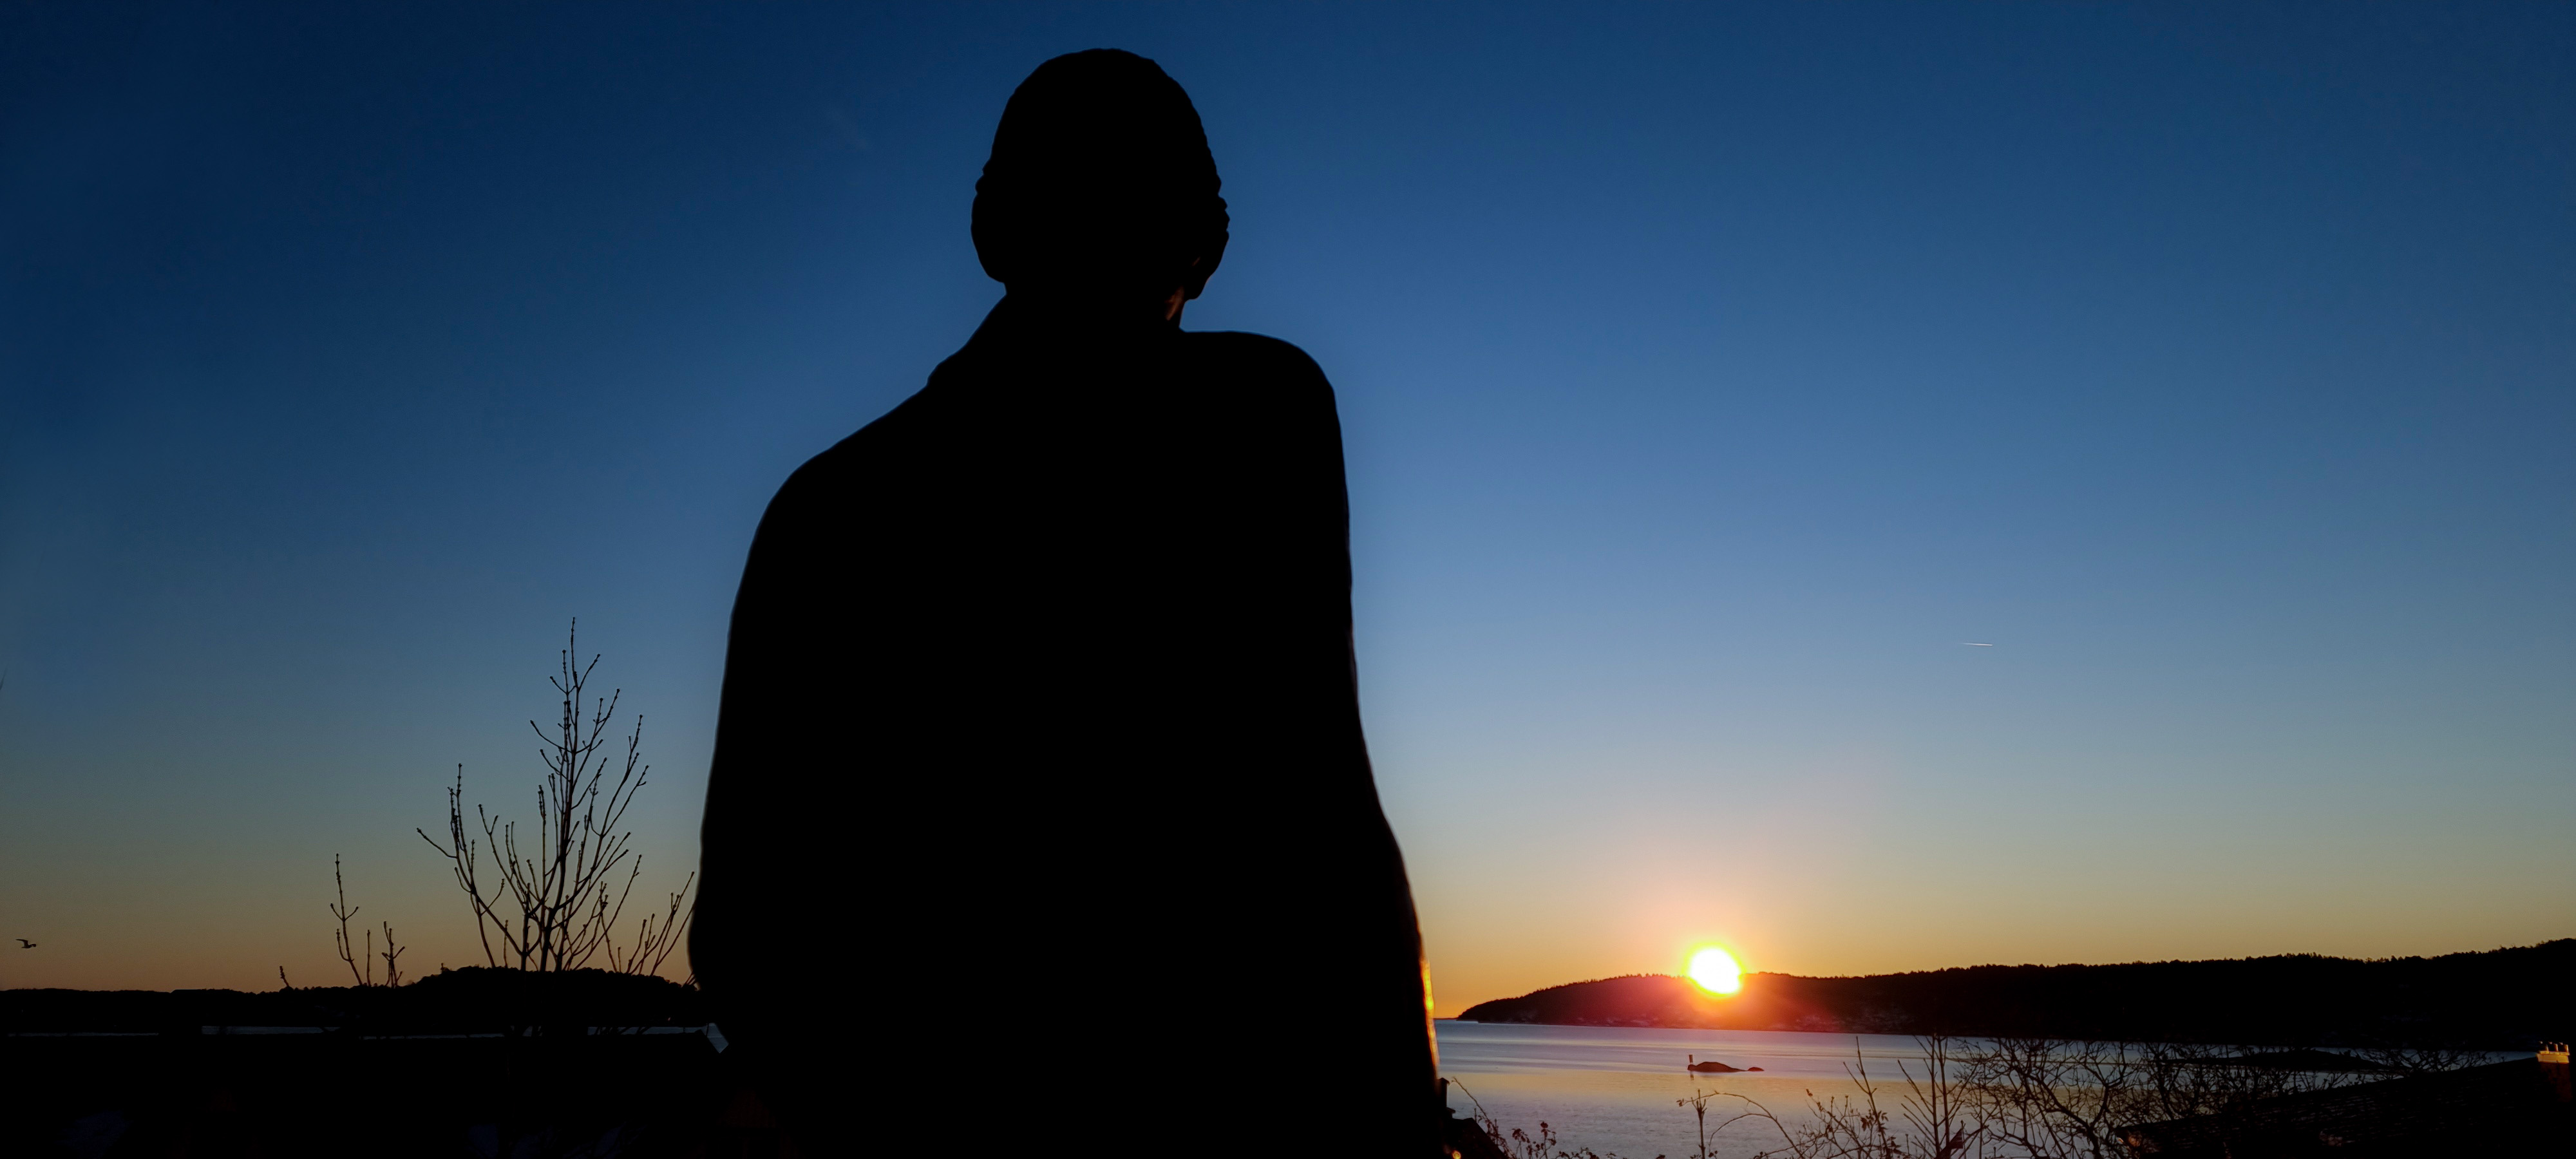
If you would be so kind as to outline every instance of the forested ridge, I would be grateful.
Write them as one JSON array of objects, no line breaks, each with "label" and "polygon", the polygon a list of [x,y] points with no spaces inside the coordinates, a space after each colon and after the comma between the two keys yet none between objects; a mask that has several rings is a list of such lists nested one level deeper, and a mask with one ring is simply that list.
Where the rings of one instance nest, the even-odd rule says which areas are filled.
[{"label": "forested ridge", "polygon": [[2239,959],[2087,965],[1987,965],[1858,977],[1807,977],[1773,973],[1749,974],[1737,996],[1713,997],[1680,977],[1637,975],[1572,983],[1472,1006],[1458,1016],[1464,1021],[1882,1033],[2049,1036],[2108,1040],[2331,1045],[2434,1045],[2521,1049],[2542,1038],[2565,1039],[2571,1027],[2570,979],[2576,979],[2576,938],[2535,945],[2437,956],[2365,960],[2301,954]]}]

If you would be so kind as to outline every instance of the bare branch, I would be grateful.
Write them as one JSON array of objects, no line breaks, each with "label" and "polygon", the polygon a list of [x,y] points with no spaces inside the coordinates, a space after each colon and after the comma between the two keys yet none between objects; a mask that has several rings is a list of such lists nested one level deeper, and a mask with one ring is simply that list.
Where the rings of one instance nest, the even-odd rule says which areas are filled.
[{"label": "bare branch", "polygon": [[327,908],[338,920],[338,929],[335,936],[339,956],[349,967],[357,985],[366,986],[372,983],[372,953],[366,960],[368,964],[367,972],[362,973],[360,967],[361,958],[353,952],[348,926],[349,920],[358,912],[358,908],[347,905],[340,855],[334,854],[335,893],[338,899]]},{"label": "bare branch", "polygon": [[485,847],[494,855],[495,884],[487,894],[475,876],[475,844],[465,837],[460,775],[451,797],[450,841],[444,845],[423,835],[454,866],[459,886],[469,894],[493,965],[508,957],[525,970],[576,970],[603,956],[613,969],[629,972],[657,971],[676,950],[693,909],[687,900],[695,882],[692,874],[662,913],[641,919],[632,948],[618,946],[614,932],[640,879],[643,864],[622,824],[651,770],[641,759],[641,714],[628,734],[622,762],[607,748],[623,689],[602,697],[588,693],[601,656],[579,663],[576,620],[550,682],[559,699],[553,732],[529,720],[544,773],[535,787],[533,841],[522,847],[517,822],[502,822],[477,807]]}]

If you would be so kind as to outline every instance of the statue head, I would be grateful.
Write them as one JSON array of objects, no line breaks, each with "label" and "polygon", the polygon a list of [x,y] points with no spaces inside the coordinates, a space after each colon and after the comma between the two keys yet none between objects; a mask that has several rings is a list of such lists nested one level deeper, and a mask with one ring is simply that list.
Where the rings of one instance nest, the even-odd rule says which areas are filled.
[{"label": "statue head", "polygon": [[984,270],[1018,294],[1115,303],[1194,299],[1221,259],[1228,237],[1228,213],[1202,124],[1186,93],[1152,61],[1121,50],[1095,49],[1049,59],[1018,87],[1005,108],[973,207],[973,236]]}]

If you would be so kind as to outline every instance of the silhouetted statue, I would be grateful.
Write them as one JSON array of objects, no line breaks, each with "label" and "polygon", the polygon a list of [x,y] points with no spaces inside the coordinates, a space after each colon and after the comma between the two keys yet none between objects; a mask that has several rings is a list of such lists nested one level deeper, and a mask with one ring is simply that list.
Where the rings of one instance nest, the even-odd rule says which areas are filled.
[{"label": "silhouetted statue", "polygon": [[1144,1155],[1332,1151],[1422,1159],[1436,1152],[1439,1111],[1417,927],[1402,862],[1374,789],[1355,696],[1343,464],[1332,389],[1297,348],[1259,335],[1181,332],[1177,318],[1222,257],[1229,223],[1200,120],[1182,89],[1147,59],[1095,50],[1047,61],[1007,105],[974,204],[974,236],[984,267],[1008,293],[921,392],[795,472],[763,517],[736,601],[704,832],[704,876],[691,956],[728,1036],[757,1064],[769,1100],[817,1154],[853,1146],[960,1153],[1063,1146]]}]

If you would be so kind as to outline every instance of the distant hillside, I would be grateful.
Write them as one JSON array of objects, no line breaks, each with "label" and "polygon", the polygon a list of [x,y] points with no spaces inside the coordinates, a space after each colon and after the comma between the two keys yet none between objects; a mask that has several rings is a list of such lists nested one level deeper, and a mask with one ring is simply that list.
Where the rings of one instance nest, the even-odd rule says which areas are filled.
[{"label": "distant hillside", "polygon": [[701,1025],[709,1021],[699,992],[662,978],[611,973],[593,969],[539,973],[472,967],[431,974],[403,987],[310,987],[257,992],[223,990],[123,991],[24,989],[0,991],[0,1033],[124,1032],[193,1033],[204,1026],[340,1027],[375,1033],[469,1033],[550,1027]]},{"label": "distant hillside", "polygon": [[2007,1034],[2145,1041],[2343,1045],[2441,1045],[2525,1049],[2538,1038],[2564,1040],[2576,1026],[2569,982],[2576,979],[2576,938],[2530,946],[2421,958],[2358,960],[2311,955],[2110,965],[1984,966],[1862,977],[1813,978],[1769,973],[1749,975],[1741,994],[1719,999],[1674,976],[1638,975],[1574,983],[1474,1005],[1458,1017],[1475,1022],[1899,1033]]}]

